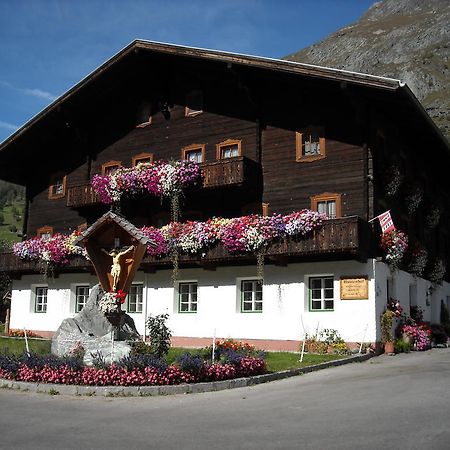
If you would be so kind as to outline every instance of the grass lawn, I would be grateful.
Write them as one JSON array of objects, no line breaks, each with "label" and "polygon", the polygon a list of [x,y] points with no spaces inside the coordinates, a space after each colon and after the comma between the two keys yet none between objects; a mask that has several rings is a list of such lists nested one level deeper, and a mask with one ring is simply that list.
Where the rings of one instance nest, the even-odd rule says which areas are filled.
[{"label": "grass lawn", "polygon": [[[267,368],[269,372],[274,372],[286,370],[320,364],[321,363],[343,358],[346,356],[340,355],[335,355],[327,354],[323,355],[319,354],[305,354],[302,363],[299,362],[300,357],[300,353],[284,352],[268,352],[266,355]],[[170,363],[174,362],[177,357],[188,351],[192,354],[196,354],[200,352],[200,349],[171,348],[167,357],[167,362]]]},{"label": "grass lawn", "polygon": [[[303,362],[299,363],[300,353],[282,352],[268,352],[266,357],[267,367],[269,372],[274,372],[309,366],[342,358],[345,356],[339,355],[333,355],[305,354]],[[25,350],[25,340],[22,338],[10,338],[0,337],[0,354],[12,354],[21,355]],[[50,353],[51,340],[41,340],[29,339],[30,351],[42,355]],[[170,349],[166,359],[169,364],[175,362],[176,358],[186,352],[193,354],[199,354],[202,349],[190,349],[174,347]]]},{"label": "grass lawn", "polygon": [[[19,355],[26,351],[25,340],[22,338],[10,338],[0,337],[0,354],[12,354]],[[30,351],[37,354],[42,355],[50,353],[51,344],[51,340],[44,340],[28,339]]]}]

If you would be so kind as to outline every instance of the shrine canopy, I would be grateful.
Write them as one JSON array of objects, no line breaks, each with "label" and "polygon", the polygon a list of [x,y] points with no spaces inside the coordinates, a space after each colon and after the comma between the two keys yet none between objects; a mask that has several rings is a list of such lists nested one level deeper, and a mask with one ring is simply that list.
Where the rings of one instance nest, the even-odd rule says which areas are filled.
[{"label": "shrine canopy", "polygon": [[153,241],[146,236],[125,218],[114,212],[108,211],[87,229],[76,239],[75,244],[84,246],[94,267],[99,281],[104,291],[109,292],[115,292],[121,290],[127,293],[146,251],[148,245],[155,245]]}]

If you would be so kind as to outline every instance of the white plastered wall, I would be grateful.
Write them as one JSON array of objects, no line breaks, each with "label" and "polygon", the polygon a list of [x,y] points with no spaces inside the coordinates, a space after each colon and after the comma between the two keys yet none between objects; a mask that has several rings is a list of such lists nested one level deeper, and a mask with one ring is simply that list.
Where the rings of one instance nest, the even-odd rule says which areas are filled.
[{"label": "white plastered wall", "polygon": [[[169,325],[174,336],[187,337],[225,337],[254,339],[301,340],[304,334],[302,323],[309,334],[314,334],[317,329],[329,328],[337,330],[347,342],[372,342],[380,340],[379,318],[385,307],[388,295],[400,301],[405,313],[409,313],[410,303],[423,307],[425,320],[439,323],[440,301],[450,300],[450,286],[448,282],[431,290],[431,283],[401,271],[391,272],[386,264],[370,260],[366,263],[347,261],[290,264],[286,267],[266,265],[263,291],[263,313],[240,313],[239,287],[241,279],[254,279],[256,275],[256,266],[219,268],[215,271],[207,271],[200,268],[179,270],[179,282],[195,281],[198,285],[198,313],[179,313],[177,292],[172,283],[170,270],[159,271],[153,274],[136,273],[135,282],[144,284],[144,300],[143,313],[130,314],[139,332],[144,333],[145,319],[149,314],[170,313]],[[41,276],[23,276],[21,280],[14,280],[11,313],[11,328],[24,328],[45,331],[55,331],[63,319],[75,315],[75,285],[88,284],[92,287],[96,282],[95,277],[85,274],[66,274],[44,284]],[[309,311],[308,298],[308,277],[323,275],[334,275],[334,311]],[[340,282],[341,276],[368,276],[369,288],[368,300],[340,300]],[[48,300],[47,313],[34,313],[34,287],[48,285]]]}]

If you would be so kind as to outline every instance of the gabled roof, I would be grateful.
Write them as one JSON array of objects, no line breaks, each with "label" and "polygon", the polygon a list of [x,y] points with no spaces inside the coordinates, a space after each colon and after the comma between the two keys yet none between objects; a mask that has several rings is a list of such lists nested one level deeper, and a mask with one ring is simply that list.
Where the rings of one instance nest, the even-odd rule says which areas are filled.
[{"label": "gabled roof", "polygon": [[79,245],[86,239],[107,224],[113,222],[120,226],[124,230],[140,243],[144,245],[156,245],[153,241],[146,236],[137,228],[127,220],[123,217],[109,210],[88,228],[80,234],[74,242],[75,245]]},{"label": "gabled roof", "polygon": [[62,95],[38,114],[32,118],[0,144],[0,152],[13,142],[23,135],[38,122],[52,112],[57,110],[70,98],[75,96],[112,67],[125,60],[135,53],[141,51],[194,58],[201,60],[218,61],[231,65],[237,65],[272,71],[280,72],[326,80],[331,80],[344,83],[363,86],[372,89],[379,89],[392,92],[403,91],[407,101],[427,122],[442,141],[450,152],[450,145],[407,85],[399,80],[320,66],[258,56],[253,56],[228,52],[141,40],[135,40],[128,45]]}]

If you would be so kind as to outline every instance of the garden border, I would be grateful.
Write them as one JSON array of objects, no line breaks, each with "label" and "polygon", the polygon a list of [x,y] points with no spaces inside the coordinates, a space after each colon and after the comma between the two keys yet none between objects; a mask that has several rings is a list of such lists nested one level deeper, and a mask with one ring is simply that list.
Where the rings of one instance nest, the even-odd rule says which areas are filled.
[{"label": "garden border", "polygon": [[96,386],[56,384],[25,382],[5,379],[0,378],[0,388],[18,389],[25,392],[46,393],[52,395],[93,396],[116,397],[140,397],[149,396],[204,393],[251,386],[287,378],[303,374],[318,371],[330,367],[334,367],[357,362],[362,362],[371,358],[376,355],[368,353],[363,355],[359,355],[318,364],[317,365],[254,376],[220,381],[175,385],[153,386]]}]

